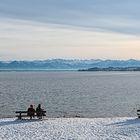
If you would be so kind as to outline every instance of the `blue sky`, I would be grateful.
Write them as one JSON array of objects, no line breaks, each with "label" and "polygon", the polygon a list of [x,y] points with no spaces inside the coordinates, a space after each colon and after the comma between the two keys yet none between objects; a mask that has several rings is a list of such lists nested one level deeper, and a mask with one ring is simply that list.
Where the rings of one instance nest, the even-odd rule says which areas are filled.
[{"label": "blue sky", "polygon": [[112,59],[127,59],[131,58],[140,59],[140,56],[138,52],[140,52],[140,1],[138,0],[80,0],[13,0],[0,0],[0,59],[4,60],[23,59],[36,59],[59,58],[73,58],[88,59],[93,58]]}]

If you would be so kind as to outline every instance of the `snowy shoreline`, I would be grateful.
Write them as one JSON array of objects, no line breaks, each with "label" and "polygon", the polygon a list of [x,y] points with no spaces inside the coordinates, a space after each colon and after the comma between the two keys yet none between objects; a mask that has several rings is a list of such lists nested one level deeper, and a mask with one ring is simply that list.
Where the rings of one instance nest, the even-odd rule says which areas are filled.
[{"label": "snowy shoreline", "polygon": [[37,120],[18,120],[15,118],[8,118],[0,119],[0,139],[5,140],[19,140],[23,139],[28,140],[95,140],[104,140],[109,139],[114,140],[118,139],[127,140],[132,140],[132,139],[136,140],[140,139],[140,119],[139,119],[135,117],[118,117],[116,118],[47,118],[41,121],[36,119]]}]

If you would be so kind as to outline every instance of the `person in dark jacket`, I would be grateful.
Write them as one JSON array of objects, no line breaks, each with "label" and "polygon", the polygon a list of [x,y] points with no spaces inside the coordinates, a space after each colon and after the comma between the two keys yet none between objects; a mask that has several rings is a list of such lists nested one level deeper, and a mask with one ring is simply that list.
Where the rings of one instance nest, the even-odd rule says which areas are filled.
[{"label": "person in dark jacket", "polygon": [[31,117],[29,118],[32,119],[34,117],[35,113],[35,108],[34,110],[33,105],[30,105],[30,106],[27,111],[28,112],[27,115]]},{"label": "person in dark jacket", "polygon": [[42,119],[43,113],[43,109],[41,108],[41,104],[38,104],[38,107],[36,109],[36,114],[39,119]]}]

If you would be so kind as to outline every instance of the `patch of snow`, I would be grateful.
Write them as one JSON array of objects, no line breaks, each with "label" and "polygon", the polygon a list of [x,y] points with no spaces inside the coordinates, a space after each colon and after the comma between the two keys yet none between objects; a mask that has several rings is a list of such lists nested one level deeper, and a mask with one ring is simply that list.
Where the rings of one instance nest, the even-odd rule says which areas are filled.
[{"label": "patch of snow", "polygon": [[115,139],[124,140],[139,140],[140,138],[140,119],[136,118],[128,118],[124,117],[125,118],[73,118],[50,118],[42,120],[17,120],[13,118],[0,119],[0,139],[5,140],[117,140]]}]

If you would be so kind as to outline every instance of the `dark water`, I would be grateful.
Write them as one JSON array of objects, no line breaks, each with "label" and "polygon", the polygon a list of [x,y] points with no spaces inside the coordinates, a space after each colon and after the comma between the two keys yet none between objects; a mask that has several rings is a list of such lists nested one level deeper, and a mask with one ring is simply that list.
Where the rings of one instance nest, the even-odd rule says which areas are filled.
[{"label": "dark water", "polygon": [[47,110],[47,117],[73,117],[77,116],[84,117],[106,117],[129,116],[136,116],[136,109],[140,108],[140,72],[0,72],[0,117],[15,117],[15,110],[26,110],[30,104],[34,104],[35,106],[39,103],[41,103],[44,109]]}]

